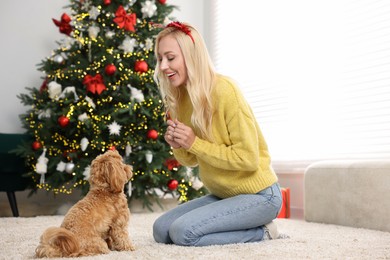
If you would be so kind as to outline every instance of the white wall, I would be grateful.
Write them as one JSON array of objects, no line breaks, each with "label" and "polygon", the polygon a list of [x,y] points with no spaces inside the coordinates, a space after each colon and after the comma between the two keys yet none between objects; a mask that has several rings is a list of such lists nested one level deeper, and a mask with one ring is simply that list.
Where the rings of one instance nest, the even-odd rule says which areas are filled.
[{"label": "white wall", "polygon": [[[45,57],[50,56],[52,50],[58,47],[56,41],[62,39],[63,35],[58,32],[58,28],[52,23],[52,18],[59,19],[62,13],[66,11],[65,7],[70,2],[66,0],[36,0],[32,1],[10,0],[1,0],[0,5],[0,33],[1,37],[0,46],[0,77],[1,81],[0,106],[0,132],[11,133],[19,133],[24,132],[19,119],[19,115],[26,112],[28,108],[21,104],[17,96],[21,93],[27,93],[25,87],[40,87],[43,81],[41,78],[44,74],[37,70],[37,66]],[[167,4],[177,5],[181,10],[175,10],[172,16],[176,17],[177,20],[189,22],[199,29],[202,34],[204,30],[203,14],[204,8],[204,0],[168,0]]]}]

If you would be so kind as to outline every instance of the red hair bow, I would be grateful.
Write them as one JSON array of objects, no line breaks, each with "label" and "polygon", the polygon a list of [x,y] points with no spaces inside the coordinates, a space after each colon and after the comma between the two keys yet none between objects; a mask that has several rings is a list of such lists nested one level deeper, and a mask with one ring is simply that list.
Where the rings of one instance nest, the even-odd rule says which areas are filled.
[{"label": "red hair bow", "polygon": [[55,25],[59,27],[59,30],[60,32],[69,36],[72,31],[72,28],[70,24],[71,18],[65,13],[63,13],[61,17],[61,21],[59,21],[53,18],[52,19]]},{"label": "red hair bow", "polygon": [[120,5],[117,10],[115,14],[114,22],[121,28],[124,28],[125,30],[135,32],[135,30],[134,26],[136,23],[136,15],[135,13],[127,14],[122,5]]},{"label": "red hair bow", "polygon": [[88,91],[94,94],[96,93],[100,95],[102,91],[103,91],[107,88],[106,87],[104,84],[102,76],[100,74],[94,75],[96,76],[87,75],[84,77],[83,84],[86,85],[87,91]]},{"label": "red hair bow", "polygon": [[180,30],[189,36],[193,42],[194,44],[194,39],[191,33],[191,29],[190,31],[189,27],[182,23],[177,21],[174,21],[170,23],[165,27],[172,27],[176,28]]}]

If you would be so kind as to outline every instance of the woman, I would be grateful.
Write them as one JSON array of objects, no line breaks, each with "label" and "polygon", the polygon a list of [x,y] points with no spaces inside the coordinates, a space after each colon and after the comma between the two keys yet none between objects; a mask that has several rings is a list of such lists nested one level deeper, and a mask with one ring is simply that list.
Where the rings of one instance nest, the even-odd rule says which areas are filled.
[{"label": "woman", "polygon": [[172,21],[156,37],[155,51],[157,58],[155,77],[170,117],[167,121],[168,126],[164,137],[167,143],[172,147],[175,158],[183,165],[192,167],[198,165],[200,177],[210,194],[183,204],[167,212],[157,219],[153,226],[154,239],[161,243],[172,243],[185,246],[201,246],[248,242],[255,242],[267,239],[274,239],[279,236],[276,226],[272,220],[276,218],[281,207],[282,199],[277,177],[270,165],[270,157],[266,143],[250,107],[245,100],[236,85],[230,78],[217,74],[214,69],[202,37],[192,25]]}]

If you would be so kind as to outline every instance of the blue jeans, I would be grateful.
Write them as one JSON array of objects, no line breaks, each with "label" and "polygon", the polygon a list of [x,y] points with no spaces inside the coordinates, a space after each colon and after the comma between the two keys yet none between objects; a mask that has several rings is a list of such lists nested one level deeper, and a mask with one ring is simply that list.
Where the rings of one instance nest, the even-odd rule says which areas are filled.
[{"label": "blue jeans", "polygon": [[280,210],[282,203],[282,197],[279,184],[277,183],[255,194],[244,194],[224,199],[219,198],[213,195],[207,195],[180,205],[165,213],[156,220],[153,226],[153,235],[156,242],[168,244],[175,244],[185,246],[198,246],[219,245],[237,243],[256,242],[262,240],[264,233],[263,226],[276,218]]}]

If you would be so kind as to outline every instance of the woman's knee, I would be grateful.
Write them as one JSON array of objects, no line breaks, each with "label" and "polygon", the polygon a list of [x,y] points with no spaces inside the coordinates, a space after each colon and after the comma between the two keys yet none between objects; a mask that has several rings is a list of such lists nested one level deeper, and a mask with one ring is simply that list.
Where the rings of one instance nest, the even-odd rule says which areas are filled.
[{"label": "woman's knee", "polygon": [[180,221],[180,218],[173,223],[172,224],[169,230],[169,236],[173,243],[177,245],[186,246],[191,246],[195,245],[195,244],[198,239],[185,222]]},{"label": "woman's knee", "polygon": [[160,217],[154,222],[153,227],[153,236],[156,242],[161,243],[168,244],[172,243],[172,241],[169,236],[169,225]]}]

